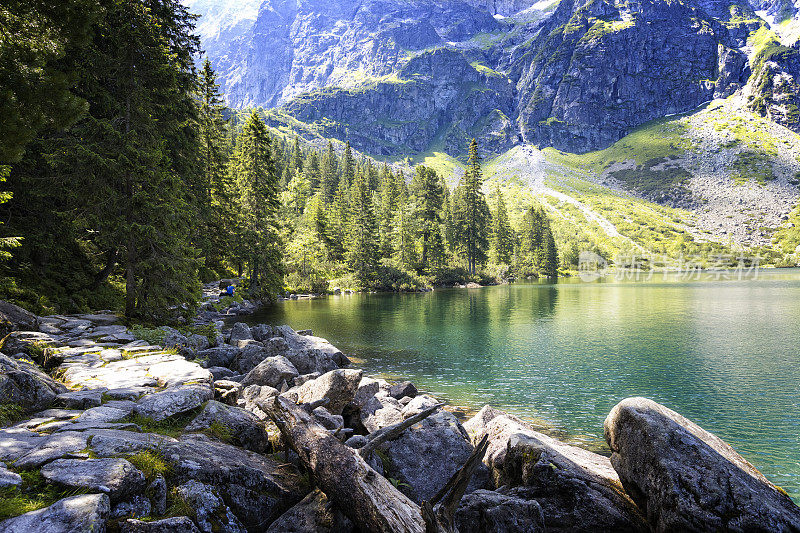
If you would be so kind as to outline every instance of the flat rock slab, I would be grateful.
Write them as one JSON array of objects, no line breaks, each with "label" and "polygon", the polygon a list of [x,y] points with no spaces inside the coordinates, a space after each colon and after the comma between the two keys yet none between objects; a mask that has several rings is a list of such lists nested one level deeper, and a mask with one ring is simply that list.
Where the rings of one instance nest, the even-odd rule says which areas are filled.
[{"label": "flat rock slab", "polygon": [[100,532],[105,530],[105,521],[110,511],[110,502],[108,496],[104,494],[88,494],[65,498],[46,508],[34,511],[0,522],[0,533],[18,533],[29,532],[52,533],[75,533]]},{"label": "flat rock slab", "polygon": [[192,520],[184,516],[182,517],[173,517],[155,521],[147,522],[134,519],[129,519],[121,524],[121,533],[201,533]]},{"label": "flat rock slab", "polygon": [[41,474],[49,481],[72,487],[88,489],[109,494],[112,501],[119,501],[143,491],[145,487],[145,475],[127,460],[120,458],[82,459],[62,459],[56,460],[42,467]]},{"label": "flat rock slab", "polygon": [[800,531],[800,509],[784,492],[779,490],[725,442],[672,410],[645,398],[629,398],[616,405],[605,420],[605,437],[612,451],[611,461],[628,493],[646,510],[648,520],[656,531]]},{"label": "flat rock slab", "polygon": [[76,457],[86,455],[81,451],[86,448],[89,434],[81,432],[65,432],[54,434],[48,437],[14,462],[14,467],[26,469],[39,467],[51,461],[62,458],[69,457]]},{"label": "flat rock slab", "polygon": [[62,406],[69,409],[87,409],[102,405],[102,394],[108,390],[105,388],[77,391],[72,391],[60,394],[56,398],[57,403]]},{"label": "flat rock slab", "polygon": [[213,399],[214,393],[212,386],[207,383],[198,383],[175,386],[154,394],[147,395],[138,401],[134,410],[138,414],[159,421],[168,418],[173,415],[194,409],[200,406],[205,402]]},{"label": "flat rock slab", "polygon": [[150,433],[142,433],[110,429],[102,429],[95,431],[91,431],[92,437],[90,445],[92,451],[99,457],[109,457],[132,454],[145,450],[154,450],[172,444],[177,444],[177,440],[166,436]]},{"label": "flat rock slab", "polygon": [[91,408],[81,413],[78,417],[73,420],[74,423],[91,422],[116,422],[128,416],[136,406],[135,402],[129,401],[112,401],[100,406]]},{"label": "flat rock slab", "polygon": [[0,430],[0,460],[5,461],[14,461],[38,446],[48,439],[48,437],[24,428],[8,428]]}]

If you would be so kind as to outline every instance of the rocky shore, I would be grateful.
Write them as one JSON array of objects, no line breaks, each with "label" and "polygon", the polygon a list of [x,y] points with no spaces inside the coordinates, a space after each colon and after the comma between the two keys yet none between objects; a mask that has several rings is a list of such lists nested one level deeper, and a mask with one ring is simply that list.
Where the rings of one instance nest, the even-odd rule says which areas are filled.
[{"label": "rocky shore", "polygon": [[488,406],[464,423],[409,382],[392,383],[362,375],[341,352],[324,339],[283,326],[237,324],[215,336],[187,335],[166,327],[160,346],[141,341],[112,314],[38,317],[0,301],[0,325],[5,328],[0,357],[0,518],[0,532],[299,532],[426,531],[430,508],[440,518],[437,531],[490,532],[800,531],[800,507],[720,439],[662,405],[643,398],[627,398],[614,407],[605,422],[605,437],[613,453],[610,458],[564,443],[536,431],[517,418]]}]

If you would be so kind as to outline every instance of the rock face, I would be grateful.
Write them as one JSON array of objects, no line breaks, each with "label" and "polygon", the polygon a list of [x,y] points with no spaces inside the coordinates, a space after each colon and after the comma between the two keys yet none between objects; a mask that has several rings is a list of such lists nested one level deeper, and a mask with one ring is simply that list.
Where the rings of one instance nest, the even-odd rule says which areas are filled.
[{"label": "rock face", "polygon": [[645,398],[628,398],[614,407],[605,422],[606,439],[613,452],[611,460],[626,490],[645,512],[655,531],[800,531],[800,510],[785,493],[779,490],[726,443],[670,409]]},{"label": "rock face", "polygon": [[754,80],[746,92],[748,99],[748,107],[763,116],[800,134],[800,42],[795,42],[791,48],[775,44],[773,51],[763,57],[758,63],[761,67],[755,73]]},{"label": "rock face", "polygon": [[75,533],[96,532],[101,533],[105,531],[105,520],[110,511],[110,505],[108,496],[103,494],[89,494],[65,498],[46,508],[31,512],[0,522],[0,533],[40,532],[45,533]]},{"label": "rock face", "polygon": [[[260,105],[279,109],[268,118],[277,126],[299,120],[307,125],[304,135],[348,139],[357,149],[373,154],[394,155],[427,150],[436,142],[450,153],[465,152],[468,140],[476,136],[484,151],[495,152],[523,142],[582,152],[606,147],[648,120],[693,109],[710,99],[728,96],[748,82],[749,70],[743,49],[749,33],[764,23],[753,10],[764,9],[771,15],[796,16],[797,8],[790,0],[758,0],[730,3],[700,0],[679,3],[655,0],[631,3],[573,0],[549,5],[522,0],[431,2],[416,0],[376,0],[336,2],[285,0],[253,13],[236,26],[210,24],[202,30],[203,42],[219,72],[224,94],[233,108]],[[770,115],[787,114],[776,101]],[[789,96],[792,84],[775,91]],[[213,10],[198,2],[195,9]]]},{"label": "rock face", "polygon": [[542,506],[547,531],[616,531],[643,532],[649,529],[636,506],[622,489],[619,479],[608,458],[563,443],[533,430],[514,417],[493,409],[483,410],[468,424],[476,441],[489,434],[489,445],[484,461],[490,469],[494,485],[506,487],[505,494],[522,499],[534,499]]}]

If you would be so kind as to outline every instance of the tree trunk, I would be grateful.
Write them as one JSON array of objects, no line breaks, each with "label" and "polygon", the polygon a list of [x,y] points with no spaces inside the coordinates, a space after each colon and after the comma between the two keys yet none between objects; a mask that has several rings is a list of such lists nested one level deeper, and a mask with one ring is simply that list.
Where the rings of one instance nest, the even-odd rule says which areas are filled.
[{"label": "tree trunk", "polygon": [[116,265],[118,254],[117,249],[107,251],[107,256],[106,263],[102,270],[96,274],[92,282],[89,286],[90,290],[97,290],[100,286],[108,277],[111,273]]},{"label": "tree trunk", "polygon": [[259,405],[267,411],[304,464],[312,471],[315,482],[331,501],[348,516],[360,530],[378,533],[423,533],[427,530],[419,507],[399,491],[386,479],[371,468],[355,449],[346,446],[315,421],[309,413],[286,398],[276,397],[274,403]]}]

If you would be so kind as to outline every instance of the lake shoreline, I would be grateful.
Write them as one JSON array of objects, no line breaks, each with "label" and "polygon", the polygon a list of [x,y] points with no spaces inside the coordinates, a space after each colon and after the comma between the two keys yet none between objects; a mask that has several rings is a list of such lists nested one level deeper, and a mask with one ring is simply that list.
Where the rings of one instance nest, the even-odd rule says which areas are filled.
[{"label": "lake shoreline", "polygon": [[[367,524],[325,480],[336,472],[324,468],[326,454],[337,454],[379,476],[380,491],[411,511],[430,498],[483,447],[483,464],[470,474],[470,485],[455,515],[456,523],[471,525],[462,531],[490,532],[523,519],[527,531],[646,531],[695,518],[694,497],[682,497],[680,509],[661,507],[671,496],[659,487],[647,485],[654,472],[642,470],[640,453],[673,432],[713,450],[721,458],[697,463],[685,449],[657,446],[645,462],[688,474],[696,469],[726,478],[735,490],[724,494],[727,504],[737,506],[746,525],[752,515],[775,525],[800,523],[800,509],[730,448],[673,412],[646,399],[623,400],[605,420],[611,458],[570,445],[537,431],[519,418],[487,406],[463,423],[431,396],[419,392],[412,382],[389,382],[368,377],[328,340],[284,326],[236,324],[219,332],[211,346],[208,339],[163,327],[163,340],[155,346],[139,341],[112,315],[35,317],[35,331],[11,331],[2,348],[7,387],[25,377],[37,384],[37,394],[25,400],[23,389],[14,389],[22,414],[0,433],[0,449],[21,451],[0,458],[8,464],[1,472],[14,487],[25,487],[20,468],[32,468],[54,484],[85,488],[79,508],[97,524],[115,524],[124,531],[142,531],[141,515],[160,525],[179,520],[200,524],[199,515],[164,517],[161,496],[153,498],[139,454],[143,434],[171,465],[169,473],[152,479],[176,494],[219,494],[229,521],[225,532],[251,528],[250,513],[271,517],[272,531],[278,531],[298,514],[328,512],[344,532]],[[252,463],[261,475],[277,479],[279,464],[269,462],[272,453],[297,447],[297,438],[311,438],[322,454],[311,463],[302,448],[283,458],[291,468],[291,487],[275,509],[262,511],[255,500],[239,500],[228,491],[243,481],[233,473],[217,478],[217,460]],[[360,459],[359,450],[393,427],[418,418],[418,423],[377,445],[374,452]],[[108,479],[113,468],[126,472],[127,482],[104,482],[111,492],[100,491],[85,479]],[[33,518],[23,515],[0,523],[0,531],[10,531]],[[298,472],[313,471],[319,487],[303,485]],[[697,485],[691,491],[706,498],[722,487]],[[724,514],[724,506],[704,510],[711,525]],[[68,436],[92,452],[82,456],[62,438]],[[62,519],[64,501],[46,509]],[[92,471],[88,478],[71,476],[74,469]],[[278,413],[295,413],[290,428]],[[372,505],[352,494],[352,506]],[[283,420],[280,431],[270,422]],[[517,509],[510,516],[501,509]],[[581,503],[575,507],[575,490]]]}]

